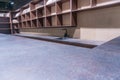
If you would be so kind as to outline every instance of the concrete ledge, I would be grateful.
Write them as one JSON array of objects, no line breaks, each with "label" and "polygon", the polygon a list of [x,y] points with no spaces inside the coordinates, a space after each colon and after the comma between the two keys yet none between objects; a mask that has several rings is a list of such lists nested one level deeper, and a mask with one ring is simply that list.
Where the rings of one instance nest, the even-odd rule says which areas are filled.
[{"label": "concrete ledge", "polygon": [[110,52],[119,53],[120,53],[120,37],[118,37],[116,38],[111,40],[95,48],[96,49],[98,49]]},{"label": "concrete ledge", "polygon": [[104,42],[102,42],[88,41],[76,39],[70,38],[64,38],[49,36],[42,36],[38,34],[22,33],[20,34],[15,34],[15,36],[25,37],[28,38],[41,40],[53,42],[64,44],[76,46],[88,48],[93,48],[97,46],[102,44]]}]

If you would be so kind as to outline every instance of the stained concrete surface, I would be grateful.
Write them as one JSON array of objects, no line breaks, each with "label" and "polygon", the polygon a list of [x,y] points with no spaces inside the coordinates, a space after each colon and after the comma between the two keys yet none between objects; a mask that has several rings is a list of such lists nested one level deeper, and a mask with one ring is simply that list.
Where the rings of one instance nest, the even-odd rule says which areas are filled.
[{"label": "stained concrete surface", "polygon": [[0,80],[120,80],[120,54],[118,53],[104,51],[96,49],[91,49],[83,48],[55,43],[48,42],[44,41],[30,39],[19,37],[8,35],[0,34]]}]

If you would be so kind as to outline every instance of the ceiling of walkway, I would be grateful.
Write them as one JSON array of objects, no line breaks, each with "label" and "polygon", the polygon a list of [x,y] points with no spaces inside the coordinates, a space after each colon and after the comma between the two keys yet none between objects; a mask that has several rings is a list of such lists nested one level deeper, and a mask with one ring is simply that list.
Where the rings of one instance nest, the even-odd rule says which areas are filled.
[{"label": "ceiling of walkway", "polygon": [[2,10],[11,9],[11,5],[10,7],[9,2],[12,2],[10,1],[14,2],[14,6],[13,9],[17,9],[29,2],[32,0],[0,0],[0,10]]}]

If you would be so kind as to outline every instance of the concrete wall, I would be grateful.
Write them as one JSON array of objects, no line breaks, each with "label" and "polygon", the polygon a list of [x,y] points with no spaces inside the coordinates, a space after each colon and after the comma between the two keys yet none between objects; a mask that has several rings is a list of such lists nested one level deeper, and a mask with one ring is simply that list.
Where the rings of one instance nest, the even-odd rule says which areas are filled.
[{"label": "concrete wall", "polygon": [[77,33],[79,32],[76,32],[77,36],[80,33],[79,37],[77,38],[88,40],[104,41],[107,41],[114,38],[118,36],[120,36],[120,9],[119,11],[120,7],[120,6],[116,6],[107,8],[92,10],[80,12],[76,15],[78,15],[78,29],[79,29],[81,30],[77,30],[81,32]]},{"label": "concrete wall", "polygon": [[[64,36],[65,30],[62,30],[63,28],[42,28],[42,29],[28,29],[28,28],[27,29],[21,29],[21,31],[20,32],[36,32],[39,33],[40,35],[43,35],[43,36],[58,36],[58,37],[63,37]],[[75,33],[76,28],[64,28],[67,29],[69,37],[73,37]],[[78,34],[78,33],[77,33]],[[79,35],[78,36],[79,36]]]},{"label": "concrete wall", "polygon": [[[84,40],[88,40],[101,41],[107,41],[112,39],[118,36],[120,36],[120,6],[114,6],[106,8],[101,8],[92,10],[88,10],[80,12],[77,13],[77,18],[78,24],[77,28],[68,28],[68,33],[70,37],[76,38]],[[42,34],[42,35],[46,34],[44,35],[59,36],[63,36],[64,33],[65,32],[60,29],[62,28],[49,28],[47,29],[32,29],[26,30],[22,29],[21,31],[28,32],[26,31],[33,32],[38,32]]]}]

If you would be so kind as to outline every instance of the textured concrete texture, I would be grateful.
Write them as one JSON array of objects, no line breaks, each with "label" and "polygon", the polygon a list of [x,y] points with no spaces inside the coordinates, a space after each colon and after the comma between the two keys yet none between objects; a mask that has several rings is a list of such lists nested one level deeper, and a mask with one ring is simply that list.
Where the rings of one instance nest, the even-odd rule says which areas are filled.
[{"label": "textured concrete texture", "polygon": [[0,59],[0,80],[120,80],[120,55],[119,53],[109,52],[98,49],[89,49],[85,48],[66,45],[55,43],[48,42],[37,40],[30,39],[19,37],[8,35],[0,34]]},{"label": "textured concrete texture", "polygon": [[118,37],[105,43],[104,44],[97,47],[94,49],[100,49],[106,51],[117,53],[120,53],[120,37]]}]

